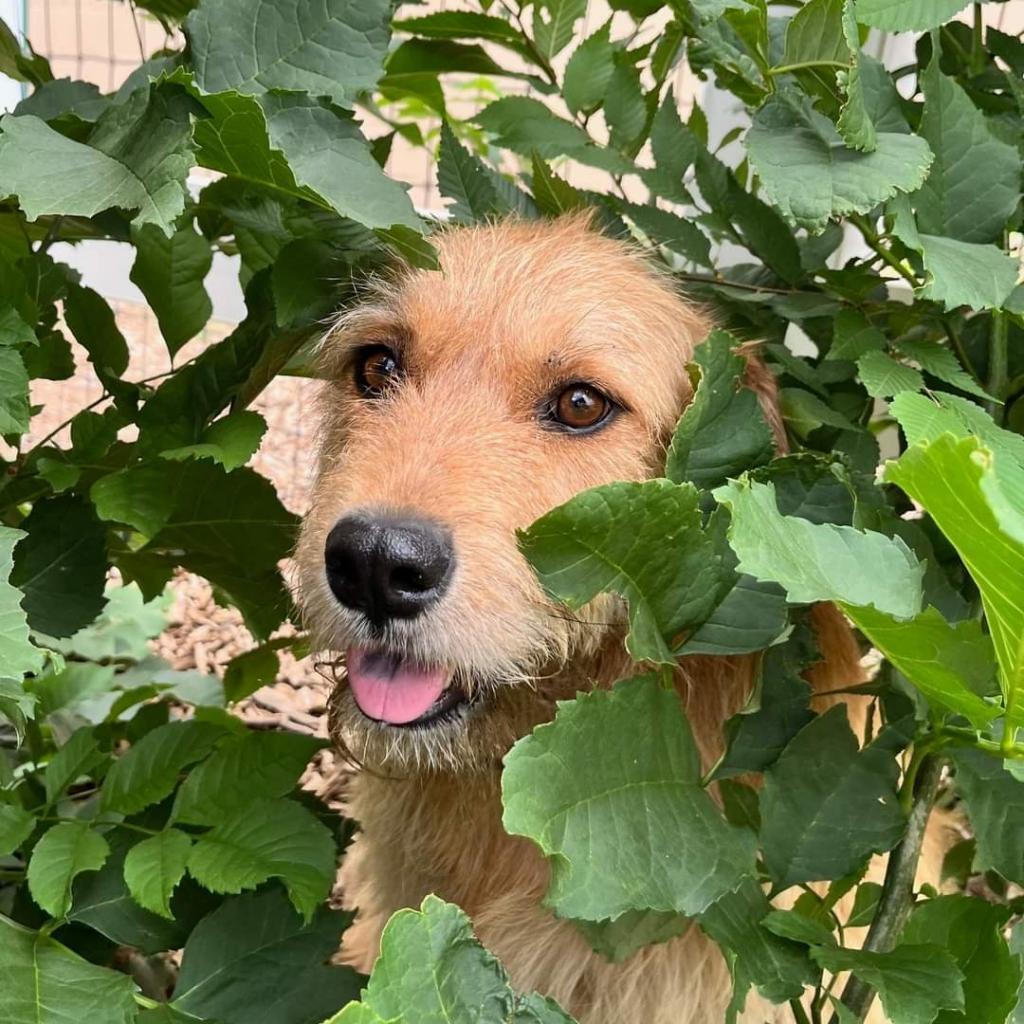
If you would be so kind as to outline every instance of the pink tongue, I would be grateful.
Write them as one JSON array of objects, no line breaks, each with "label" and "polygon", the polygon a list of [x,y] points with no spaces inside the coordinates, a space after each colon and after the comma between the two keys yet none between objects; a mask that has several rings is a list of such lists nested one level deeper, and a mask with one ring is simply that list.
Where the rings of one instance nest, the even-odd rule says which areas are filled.
[{"label": "pink tongue", "polygon": [[443,693],[448,683],[448,673],[442,668],[428,667],[388,654],[352,646],[347,653],[348,680],[355,700],[364,714],[371,718],[391,724],[406,724],[423,716]]}]

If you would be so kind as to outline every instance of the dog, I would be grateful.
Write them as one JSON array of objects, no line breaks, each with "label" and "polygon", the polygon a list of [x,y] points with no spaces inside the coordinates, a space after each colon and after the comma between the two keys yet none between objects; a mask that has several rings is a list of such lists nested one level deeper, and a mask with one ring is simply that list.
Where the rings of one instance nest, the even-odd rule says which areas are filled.
[{"label": "dog", "polygon": [[[345,899],[359,914],[342,941],[345,960],[369,972],[388,917],[433,892],[468,912],[480,941],[502,961],[517,989],[549,995],[584,1024],[719,1024],[730,997],[730,975],[719,949],[696,928],[614,965],[592,950],[571,922],[557,919],[540,904],[549,882],[546,862],[532,842],[506,835],[501,826],[501,759],[516,740],[553,716],[557,701],[636,673],[624,648],[625,616],[621,601],[605,596],[573,614],[546,596],[517,546],[516,531],[588,487],[660,475],[674,424],[693,396],[686,365],[711,324],[635,246],[596,233],[585,216],[543,222],[509,220],[436,234],[441,271],[408,270],[374,283],[365,302],[342,316],[324,339],[319,467],[296,553],[302,608],[316,646],[345,657],[348,674],[330,698],[330,732],[338,747],[363,767],[352,779],[348,811],[361,825],[340,873]],[[707,765],[720,753],[723,722],[743,705],[754,683],[755,656],[685,658],[678,669],[678,689]],[[813,613],[823,661],[807,673],[813,688],[831,691],[864,679],[855,638],[835,608],[820,605]],[[751,356],[748,375],[783,451],[785,440],[772,375]],[[744,1021],[776,1020],[777,1010],[750,996]]]}]

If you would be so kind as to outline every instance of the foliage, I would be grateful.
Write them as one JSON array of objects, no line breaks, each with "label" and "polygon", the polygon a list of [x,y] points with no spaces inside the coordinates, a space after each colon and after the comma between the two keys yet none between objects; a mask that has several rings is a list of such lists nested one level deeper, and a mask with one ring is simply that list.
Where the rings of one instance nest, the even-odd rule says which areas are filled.
[{"label": "foliage", "polygon": [[[964,0],[814,0],[771,8],[762,0],[616,0],[615,17],[579,40],[583,3],[537,0],[395,17],[386,0],[287,0],[255,9],[239,0],[149,0],[138,5],[183,32],[188,46],[152,55],[114,94],[53,75],[45,59],[0,29],[0,71],[26,83],[26,98],[0,122],[0,424],[7,445],[0,491],[0,716],[0,1015],[5,1021],[298,1022],[448,1019],[470,1004],[479,1021],[565,1021],[562,1011],[535,996],[517,996],[460,911],[433,899],[395,917],[367,988],[349,969],[324,965],[347,920],[323,907],[346,831],[294,787],[316,746],[302,738],[247,731],[225,708],[272,676],[290,603],[277,565],[290,549],[297,521],[248,462],[267,426],[252,404],[278,373],[305,373],[322,318],[347,300],[360,276],[395,258],[433,268],[432,226],[381,168],[395,138],[438,154],[438,184],[456,223],[510,214],[533,218],[591,207],[601,231],[638,240],[721,325],[694,355],[695,398],[674,432],[662,480],[597,488],[552,511],[521,535],[522,548],[551,594],[575,608],[610,590],[629,603],[631,653],[661,673],[689,657],[755,654],[760,671],[748,705],[726,724],[720,763],[700,764],[684,716],[653,674],[569,702],[506,757],[505,824],[553,858],[549,905],[613,960],[695,923],[721,946],[733,972],[733,1018],[753,988],[803,1021],[862,1020],[875,990],[895,1024],[1003,1020],[1020,1001],[1020,942],[1006,943],[1007,907],[896,885],[917,859],[920,819],[945,762],[976,837],[973,865],[997,894],[1023,882],[1024,702],[1024,288],[1019,282],[1024,42],[985,25],[980,4],[960,23]],[[207,577],[220,600],[238,607],[259,646],[234,661],[224,682],[170,670],[146,648],[163,623],[162,591],[177,566]],[[156,379],[132,379],[128,345],[107,302],[57,258],[59,244],[94,238],[134,247],[132,278],[154,311],[174,368]],[[883,658],[876,679],[862,688],[879,718],[859,737],[842,706],[815,714],[802,673],[817,659],[806,607],[835,601]],[[103,396],[44,439],[33,427],[32,381],[65,381],[86,358]],[[189,348],[211,316],[203,278],[216,252],[237,256],[248,315],[226,339]],[[735,347],[754,340],[777,382],[791,455],[777,459]],[[728,133],[697,104],[683,120],[669,80],[681,62],[732,97],[748,119]],[[913,64],[890,71],[863,46],[869,29],[920,32]],[[178,978],[160,980],[160,952],[185,947]],[[881,887],[864,872],[876,852],[894,865]],[[188,175],[196,166],[217,173],[194,192]],[[455,97],[478,108],[462,121],[448,111]],[[501,95],[495,84],[532,86],[533,95]],[[590,749],[620,752],[593,771]],[[846,931],[869,925],[864,950]],[[385,127],[368,140],[358,117]],[[591,189],[568,183],[581,164]]]}]

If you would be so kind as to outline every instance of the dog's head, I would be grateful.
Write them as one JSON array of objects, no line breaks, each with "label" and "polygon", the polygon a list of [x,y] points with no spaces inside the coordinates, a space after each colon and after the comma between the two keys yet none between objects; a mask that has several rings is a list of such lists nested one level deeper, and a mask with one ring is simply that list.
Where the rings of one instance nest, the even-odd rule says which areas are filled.
[{"label": "dog's head", "polygon": [[361,761],[400,768],[493,763],[517,736],[550,713],[552,699],[570,695],[582,678],[566,683],[566,662],[587,665],[621,625],[621,610],[608,600],[572,615],[546,597],[518,549],[515,532],[582,490],[612,481],[644,478],[659,473],[672,426],[692,393],[685,365],[707,329],[700,316],[630,247],[594,233],[579,217],[545,224],[514,222],[443,232],[436,238],[442,272],[409,272],[379,287],[366,303],[344,317],[326,339],[320,470],[298,548],[302,605],[317,645],[343,657],[348,671],[332,699],[332,734]]}]

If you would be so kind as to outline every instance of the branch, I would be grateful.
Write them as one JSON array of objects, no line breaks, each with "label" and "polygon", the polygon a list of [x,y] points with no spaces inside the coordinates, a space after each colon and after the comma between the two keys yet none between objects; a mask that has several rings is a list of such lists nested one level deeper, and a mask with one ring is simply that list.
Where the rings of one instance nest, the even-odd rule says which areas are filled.
[{"label": "branch", "polygon": [[[878,907],[863,947],[865,951],[887,953],[895,947],[912,908],[916,870],[928,820],[940,782],[944,759],[938,754],[929,754],[921,762],[915,778],[908,776],[903,785],[913,787],[913,799],[906,832],[902,841],[890,854]],[[864,1019],[875,997],[875,989],[854,975],[848,981],[842,995],[842,1001],[860,1021]],[[837,1013],[831,1019],[830,1024],[841,1024]]]}]

